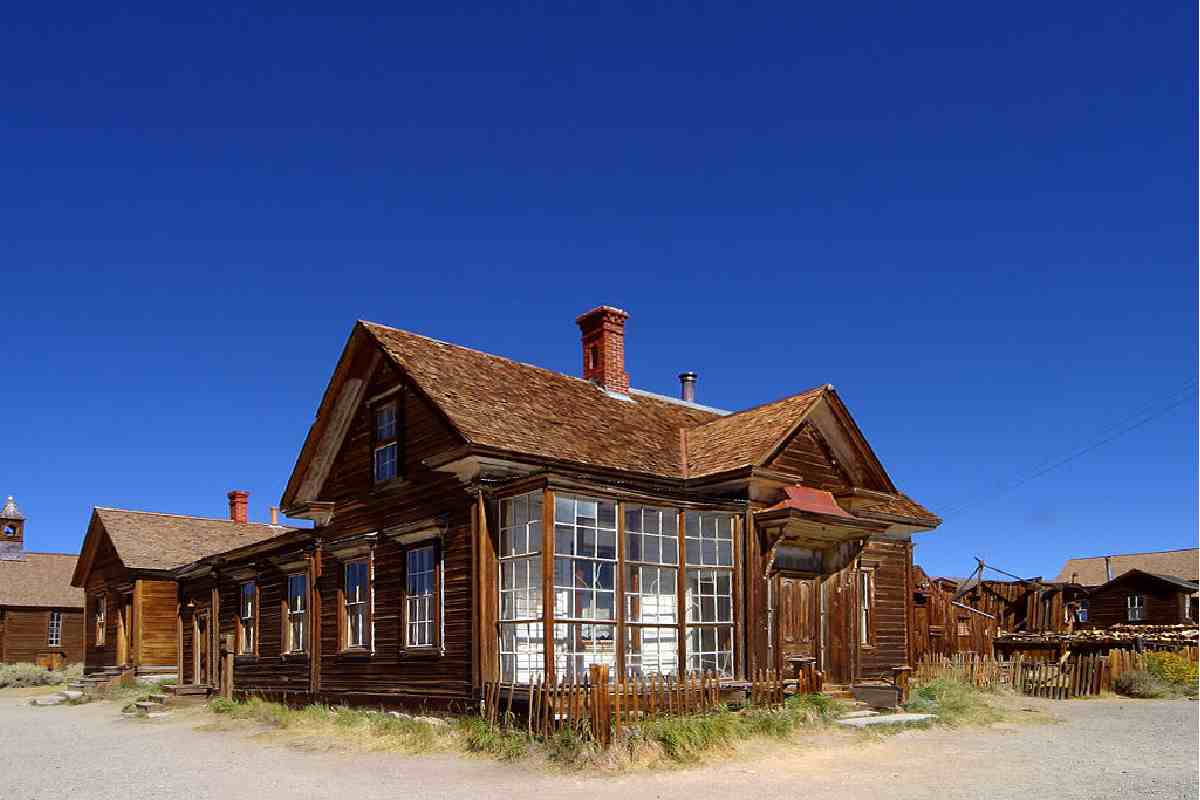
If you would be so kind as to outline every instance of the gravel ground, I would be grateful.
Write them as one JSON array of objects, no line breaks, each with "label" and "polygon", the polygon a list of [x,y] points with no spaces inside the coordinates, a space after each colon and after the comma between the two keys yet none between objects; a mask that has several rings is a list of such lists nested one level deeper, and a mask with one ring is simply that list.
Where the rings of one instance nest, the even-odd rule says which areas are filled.
[{"label": "gravel ground", "polygon": [[1103,700],[1062,702],[1023,701],[1058,717],[1057,724],[999,725],[989,729],[908,731],[880,740],[840,736],[824,737],[819,746],[765,744],[734,758],[691,769],[645,771],[599,777],[553,774],[526,766],[510,766],[482,758],[317,752],[264,744],[243,733],[197,731],[195,716],[142,722],[122,719],[109,702],[73,707],[31,708],[15,697],[0,695],[0,731],[5,739],[0,771],[0,799],[11,800],[169,798],[240,800],[272,797],[329,799],[525,797],[639,800],[686,797],[690,800],[772,798],[883,800],[981,798],[1198,798],[1198,719],[1196,702]]}]

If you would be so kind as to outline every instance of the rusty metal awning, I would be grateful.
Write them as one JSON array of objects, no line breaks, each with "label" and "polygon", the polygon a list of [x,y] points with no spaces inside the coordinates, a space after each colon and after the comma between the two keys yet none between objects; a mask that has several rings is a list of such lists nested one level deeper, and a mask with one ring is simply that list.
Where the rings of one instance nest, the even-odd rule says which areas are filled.
[{"label": "rusty metal awning", "polygon": [[858,555],[869,535],[887,530],[887,523],[857,517],[841,507],[829,492],[805,486],[795,485],[784,488],[785,498],[778,503],[754,514],[754,520],[767,555],[766,570],[767,575],[778,572],[801,575],[829,575],[845,567]]}]

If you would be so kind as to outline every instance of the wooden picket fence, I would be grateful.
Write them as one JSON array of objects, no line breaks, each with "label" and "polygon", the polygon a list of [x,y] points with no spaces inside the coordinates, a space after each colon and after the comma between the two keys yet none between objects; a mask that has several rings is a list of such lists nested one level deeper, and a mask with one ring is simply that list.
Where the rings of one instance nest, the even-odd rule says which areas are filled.
[{"label": "wooden picket fence", "polygon": [[[1126,671],[1146,669],[1148,653],[1137,653],[1130,650],[1112,649],[1105,655],[1093,653],[1070,656],[1058,661],[1033,658],[1018,654],[1007,660],[986,658],[971,654],[959,654],[952,657],[925,657],[918,663],[914,677],[916,682],[923,683],[938,678],[947,677],[985,689],[1006,687],[1025,695],[1055,699],[1066,699],[1096,695],[1111,691],[1115,680]],[[1180,648],[1189,659],[1196,660],[1197,647]]]},{"label": "wooden picket fence", "polygon": [[769,708],[782,707],[787,697],[797,693],[820,692],[822,683],[820,672],[810,669],[802,670],[797,678],[786,678],[773,671],[758,671],[749,682],[722,682],[715,673],[689,673],[683,676],[626,676],[610,683],[608,666],[593,665],[583,680],[574,679],[549,682],[542,679],[526,684],[484,683],[480,715],[491,724],[503,729],[522,731],[532,737],[548,737],[561,730],[571,730],[606,747],[626,729],[645,720],[674,715],[701,714],[726,708],[728,698],[722,691],[733,689],[738,691],[741,705]]}]

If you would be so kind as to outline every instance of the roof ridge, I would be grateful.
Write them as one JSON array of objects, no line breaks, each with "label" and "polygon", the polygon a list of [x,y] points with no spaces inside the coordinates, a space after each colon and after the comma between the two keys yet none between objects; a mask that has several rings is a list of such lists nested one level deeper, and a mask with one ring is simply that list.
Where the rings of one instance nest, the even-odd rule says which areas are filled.
[{"label": "roof ridge", "polygon": [[157,516],[216,522],[226,522],[232,524],[273,528],[288,529],[293,526],[287,526],[262,522],[247,522],[243,523],[226,518],[217,518],[194,515],[179,514],[167,512],[148,511],[131,509],[125,509],[113,507],[95,506],[96,511],[113,511],[122,513],[152,515]]},{"label": "roof ridge", "polygon": [[1076,561],[1120,557],[1162,554],[1200,550],[1200,547],[1185,547],[1183,548],[1175,548],[1164,550],[1127,552],[1121,553],[1112,553],[1089,556],[1084,556],[1068,557],[1066,561]]},{"label": "roof ridge", "polygon": [[[358,322],[368,328],[377,328],[415,337],[439,345],[476,354],[487,358],[530,369],[558,378],[567,379],[595,389],[598,394],[620,402],[626,401],[614,397],[591,381],[580,377],[527,362],[520,361],[509,357],[450,342],[409,330],[367,320],[359,319]],[[730,412],[697,404],[691,404],[646,390],[631,386],[629,394],[657,402],[683,406],[724,416],[739,412]]]},{"label": "roof ridge", "polygon": [[725,420],[770,406],[775,405],[806,395],[832,388],[832,384],[825,383],[769,401],[757,404],[747,408],[729,412],[713,420],[707,421],[691,427],[690,431],[721,420]]}]

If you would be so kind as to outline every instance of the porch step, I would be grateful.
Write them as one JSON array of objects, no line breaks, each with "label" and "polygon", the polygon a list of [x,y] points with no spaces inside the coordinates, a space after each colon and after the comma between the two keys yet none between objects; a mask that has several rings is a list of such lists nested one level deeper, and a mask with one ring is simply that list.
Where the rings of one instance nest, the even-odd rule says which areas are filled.
[{"label": "porch step", "polygon": [[164,710],[164,706],[162,703],[150,701],[139,701],[134,704],[137,709],[142,712],[147,713]]},{"label": "porch step", "polygon": [[210,694],[211,690],[207,687],[185,685],[181,686],[176,684],[163,684],[161,688],[165,694],[179,697],[182,696],[206,696]]}]

